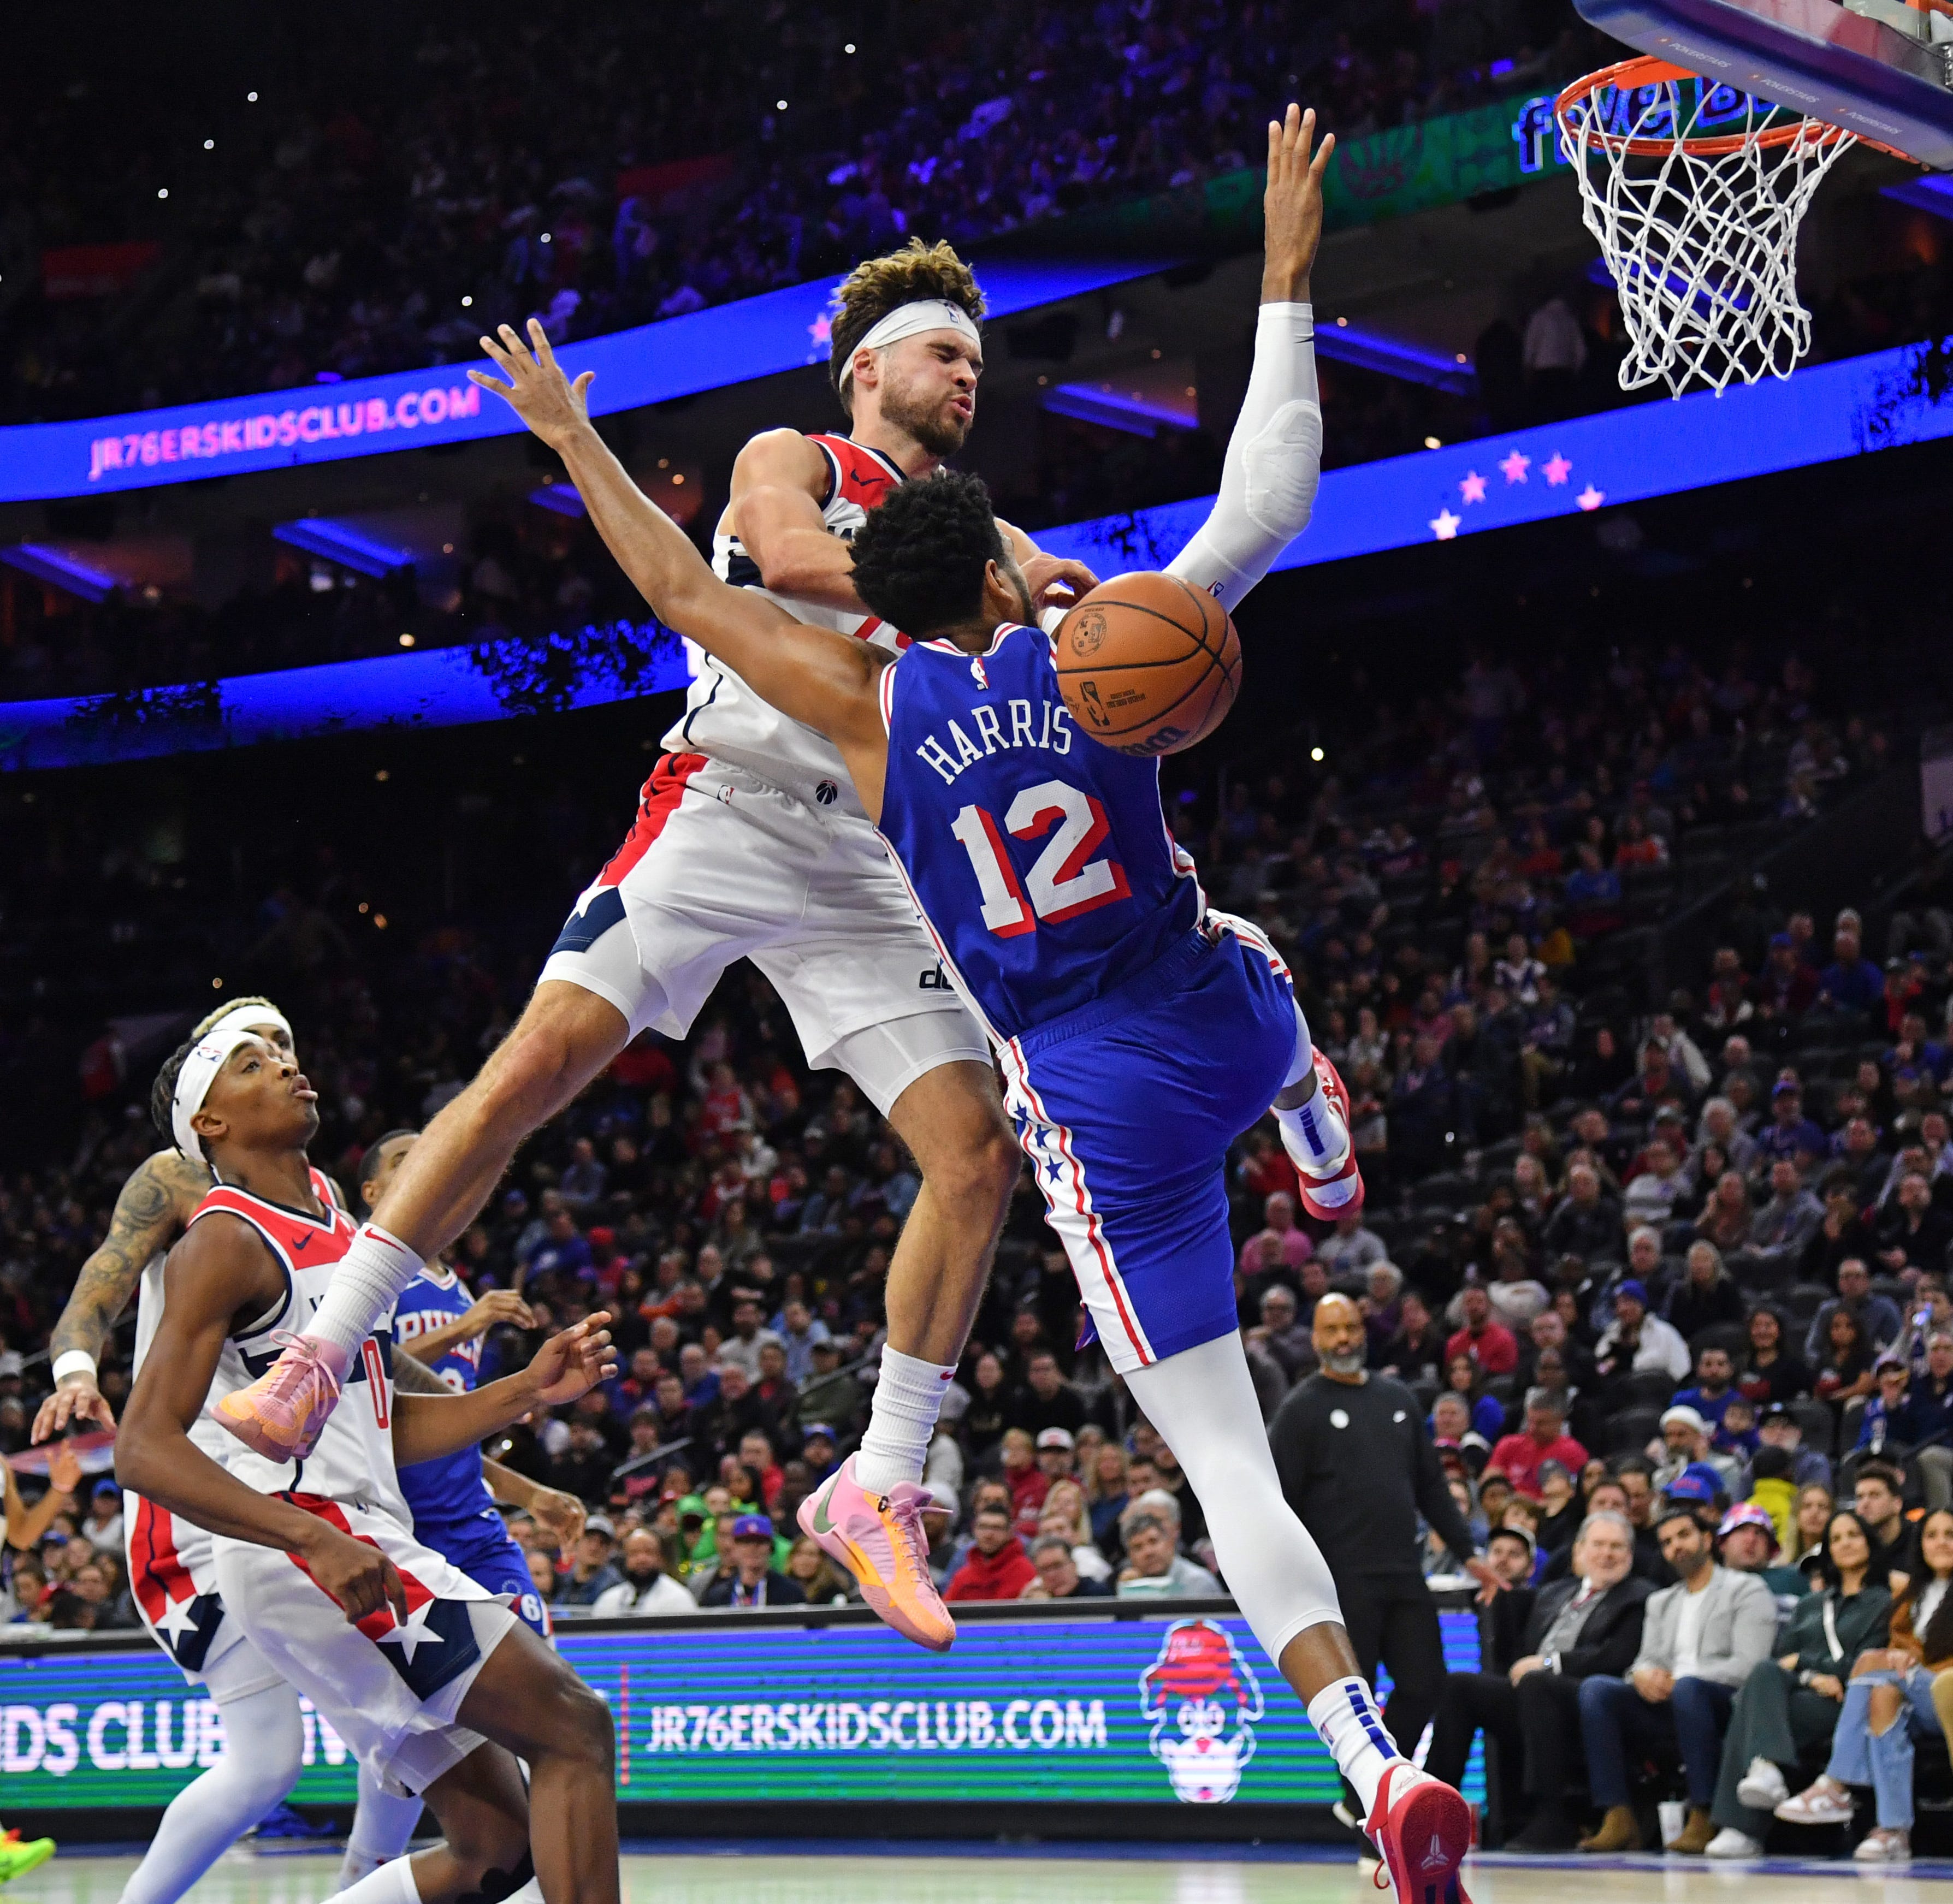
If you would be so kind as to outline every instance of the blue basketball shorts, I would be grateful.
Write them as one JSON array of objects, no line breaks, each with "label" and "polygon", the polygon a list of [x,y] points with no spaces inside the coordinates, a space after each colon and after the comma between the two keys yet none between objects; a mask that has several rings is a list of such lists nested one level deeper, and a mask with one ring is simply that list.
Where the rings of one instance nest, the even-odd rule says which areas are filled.
[{"label": "blue basketball shorts", "polygon": [[505,1599],[515,1615],[545,1639],[551,1636],[552,1629],[547,1605],[534,1589],[525,1555],[496,1514],[485,1513],[477,1520],[459,1527],[416,1527],[417,1537],[491,1594]]},{"label": "blue basketball shorts", "polygon": [[1296,1019],[1288,970],[1262,935],[1247,922],[1212,913],[1208,923],[1114,993],[1013,1040],[1002,1054],[1007,1104],[1046,1201],[1050,1223],[1063,1242],[1096,1329],[1114,1368],[1122,1373],[1235,1332],[1238,1326],[1225,1179],[1227,1148],[1265,1113],[1287,1079],[1296,1046]]}]

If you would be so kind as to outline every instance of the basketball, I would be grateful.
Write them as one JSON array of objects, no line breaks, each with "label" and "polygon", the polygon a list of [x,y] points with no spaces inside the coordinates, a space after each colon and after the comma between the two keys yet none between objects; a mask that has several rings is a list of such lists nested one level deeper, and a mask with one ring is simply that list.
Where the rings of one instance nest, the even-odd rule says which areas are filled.
[{"label": "basketball", "polygon": [[1103,581],[1080,600],[1060,624],[1055,646],[1055,663],[1064,702],[1081,731],[1114,751],[1149,757],[1182,750],[1206,737],[1227,713],[1234,700],[1242,675],[1239,638],[1229,615],[1213,598],[1162,572],[1134,572]]}]

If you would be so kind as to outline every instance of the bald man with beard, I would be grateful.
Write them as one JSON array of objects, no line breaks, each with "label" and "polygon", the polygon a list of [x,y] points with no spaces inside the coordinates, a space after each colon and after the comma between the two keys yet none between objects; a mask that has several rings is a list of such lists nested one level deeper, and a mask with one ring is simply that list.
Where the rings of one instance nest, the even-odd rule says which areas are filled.
[{"label": "bald man with beard", "polygon": [[1437,1611],[1421,1570],[1419,1515],[1440,1534],[1464,1570],[1494,1591],[1497,1577],[1475,1553],[1470,1530],[1454,1502],[1423,1423],[1423,1410],[1408,1386],[1365,1368],[1366,1337],[1362,1313],[1348,1297],[1331,1293],[1316,1304],[1311,1338],[1321,1367],[1290,1391],[1269,1426],[1270,1443],[1285,1498],[1322,1550],[1336,1583],[1352,1644],[1363,1674],[1374,1684],[1378,1664],[1387,1664],[1394,1685],[1384,1711],[1384,1724],[1401,1752],[1412,1752],[1436,1708],[1447,1674]]}]

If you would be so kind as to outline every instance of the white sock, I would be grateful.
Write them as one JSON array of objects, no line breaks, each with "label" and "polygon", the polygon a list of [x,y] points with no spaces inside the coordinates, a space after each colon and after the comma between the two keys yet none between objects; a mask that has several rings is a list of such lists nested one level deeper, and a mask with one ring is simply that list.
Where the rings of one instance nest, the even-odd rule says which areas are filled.
[{"label": "white sock", "polygon": [[955,1374],[955,1367],[930,1364],[885,1347],[881,1355],[879,1378],[873,1392],[870,1425],[854,1458],[856,1480],[867,1492],[884,1495],[897,1485],[919,1483],[945,1392]]},{"label": "white sock", "polygon": [[339,1904],[419,1904],[419,1896],[410,1858],[400,1857],[385,1863],[352,1886],[335,1894]]},{"label": "white sock", "polygon": [[1308,1716],[1356,1793],[1367,1817],[1374,1804],[1378,1786],[1386,1766],[1402,1758],[1385,1729],[1370,1686],[1360,1677],[1351,1677],[1326,1686],[1308,1705]]},{"label": "white sock", "polygon": [[418,1796],[400,1796],[387,1790],[363,1763],[359,1768],[357,1807],[335,1888],[343,1892],[386,1863],[402,1857],[423,1815],[423,1802]]},{"label": "white sock", "polygon": [[[300,1770],[303,1736],[298,1695],[281,1683],[223,1704],[225,1752],[215,1765],[183,1789],[169,1805],[145,1855],[122,1892],[123,1904],[173,1904],[187,1893],[221,1854],[266,1815],[293,1789]],[[188,1718],[199,1703],[191,1698],[178,1708],[180,1718]]]},{"label": "white sock", "polygon": [[352,1245],[335,1269],[328,1295],[302,1332],[306,1336],[330,1344],[340,1351],[346,1364],[382,1317],[425,1266],[421,1257],[397,1238],[370,1222],[362,1226]]},{"label": "white sock", "polygon": [[1329,1174],[1340,1168],[1350,1153],[1350,1134],[1324,1091],[1319,1088],[1305,1103],[1293,1109],[1274,1110],[1291,1159],[1314,1176]]}]

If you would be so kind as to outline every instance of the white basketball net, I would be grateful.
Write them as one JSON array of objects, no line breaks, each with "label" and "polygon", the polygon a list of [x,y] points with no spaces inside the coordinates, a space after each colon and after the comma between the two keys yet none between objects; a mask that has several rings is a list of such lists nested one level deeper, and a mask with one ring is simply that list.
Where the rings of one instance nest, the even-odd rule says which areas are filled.
[{"label": "white basketball net", "polygon": [[1810,346],[1810,318],[1796,296],[1795,258],[1798,227],[1827,170],[1855,141],[1848,133],[1693,76],[1636,84],[1631,65],[1621,86],[1607,85],[1566,102],[1559,114],[1563,147],[1580,185],[1585,220],[1616,281],[1630,349],[1619,374],[1625,390],[1663,382],[1676,397],[1693,386],[1720,391],[1732,380],[1787,377]]}]

